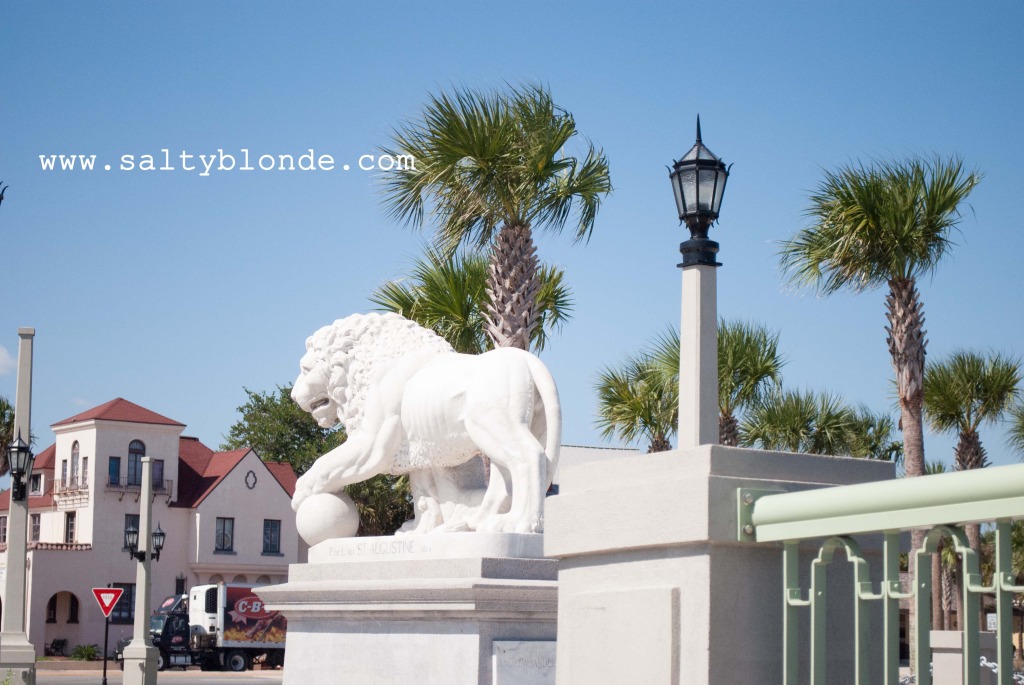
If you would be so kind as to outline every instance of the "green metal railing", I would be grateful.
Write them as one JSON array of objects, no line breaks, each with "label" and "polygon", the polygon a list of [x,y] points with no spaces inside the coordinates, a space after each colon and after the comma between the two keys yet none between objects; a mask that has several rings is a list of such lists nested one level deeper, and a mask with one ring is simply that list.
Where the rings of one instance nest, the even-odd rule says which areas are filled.
[{"label": "green metal railing", "polygon": [[[796,492],[743,489],[738,490],[738,538],[746,542],[783,542],[784,632],[784,684],[798,685],[799,650],[798,617],[804,609],[810,612],[810,685],[825,685],[825,660],[826,572],[836,552],[842,550],[853,567],[855,655],[854,684],[867,685],[871,682],[868,669],[870,634],[868,615],[874,606],[881,606],[883,629],[883,684],[899,684],[899,600],[913,600],[917,622],[911,638],[916,646],[913,667],[919,685],[931,685],[929,631],[931,624],[931,558],[944,538],[951,541],[962,563],[963,616],[959,617],[963,640],[964,685],[979,685],[979,615],[983,593],[995,596],[998,674],[999,685],[1013,684],[1012,657],[1012,594],[1024,592],[1024,586],[1015,585],[1011,569],[1010,520],[1024,517],[1024,464]],[[959,524],[995,521],[995,571],[990,585],[983,585],[978,560]],[[876,590],[870,577],[869,566],[852,534],[881,533],[883,537],[882,579]],[[924,546],[910,552],[909,567],[914,581],[908,591],[901,588],[899,568],[900,532],[926,528]],[[799,582],[799,548],[802,540],[825,538],[810,566],[810,589],[805,593]]]}]

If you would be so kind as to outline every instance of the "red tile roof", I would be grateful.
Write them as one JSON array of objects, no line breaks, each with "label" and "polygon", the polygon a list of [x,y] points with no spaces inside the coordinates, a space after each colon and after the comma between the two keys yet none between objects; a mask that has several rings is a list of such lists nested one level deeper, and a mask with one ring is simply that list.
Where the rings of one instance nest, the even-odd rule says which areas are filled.
[{"label": "red tile roof", "polygon": [[33,471],[52,470],[55,468],[56,445],[53,444],[36,455],[33,464]]},{"label": "red tile roof", "polygon": [[186,425],[144,408],[122,398],[118,398],[52,425],[53,428],[91,420],[101,420],[163,425],[182,426]]},{"label": "red tile roof", "polygon": [[285,462],[263,462],[267,468],[278,481],[290,497],[294,496],[295,488],[297,479],[297,475],[291,465]]},{"label": "red tile roof", "polygon": [[[224,452],[215,452],[195,438],[182,436],[179,441],[179,476],[178,497],[174,506],[194,508],[203,502],[206,498],[220,483],[252,450],[245,448]],[[290,497],[294,494],[297,476],[289,463],[261,462]]]}]

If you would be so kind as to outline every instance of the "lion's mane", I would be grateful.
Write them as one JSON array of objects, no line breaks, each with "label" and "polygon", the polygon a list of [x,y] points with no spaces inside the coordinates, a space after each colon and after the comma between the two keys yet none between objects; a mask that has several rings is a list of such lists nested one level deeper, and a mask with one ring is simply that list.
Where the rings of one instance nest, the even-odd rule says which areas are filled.
[{"label": "lion's mane", "polygon": [[411,352],[434,351],[440,354],[454,352],[454,348],[437,334],[395,313],[375,314],[352,314],[320,329],[306,340],[306,349],[315,352],[318,359],[326,363],[330,369],[329,393],[339,408],[338,420],[350,433],[357,430],[362,422],[366,396],[375,370],[381,363],[395,359]]}]

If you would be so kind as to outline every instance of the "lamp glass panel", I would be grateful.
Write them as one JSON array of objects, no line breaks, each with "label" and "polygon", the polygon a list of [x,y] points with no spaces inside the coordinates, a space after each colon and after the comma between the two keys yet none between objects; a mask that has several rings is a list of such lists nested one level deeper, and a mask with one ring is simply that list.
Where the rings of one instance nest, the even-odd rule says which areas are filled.
[{"label": "lamp glass panel", "polygon": [[134,551],[138,549],[139,532],[138,529],[133,526],[129,526],[125,531],[125,547],[130,550]]},{"label": "lamp glass panel", "polygon": [[716,170],[713,168],[702,168],[699,172],[699,196],[700,202],[699,211],[706,213],[713,212],[714,187],[716,175]]},{"label": "lamp glass panel", "polygon": [[681,193],[678,176],[674,173],[670,178],[677,207],[678,214],[681,218],[685,213],[685,203]]},{"label": "lamp glass panel", "polygon": [[727,172],[719,170],[719,176],[715,192],[713,211],[717,217],[719,213],[721,204],[728,175]]},{"label": "lamp glass panel", "polygon": [[157,530],[153,532],[152,537],[153,551],[159,551],[163,548],[166,535],[162,529],[158,526]]},{"label": "lamp glass panel", "polygon": [[697,208],[695,203],[697,199],[697,195],[696,170],[692,167],[681,170],[679,180],[681,188],[681,192],[685,205],[684,215],[692,215]]}]

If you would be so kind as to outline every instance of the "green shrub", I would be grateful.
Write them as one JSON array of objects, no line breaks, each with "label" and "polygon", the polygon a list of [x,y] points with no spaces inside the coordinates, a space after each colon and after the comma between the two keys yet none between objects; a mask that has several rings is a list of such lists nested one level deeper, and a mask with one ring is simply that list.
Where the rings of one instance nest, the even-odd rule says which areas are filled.
[{"label": "green shrub", "polygon": [[77,645],[72,651],[70,659],[81,660],[87,661],[94,660],[101,658],[101,650],[97,645],[93,644],[87,645]]}]

